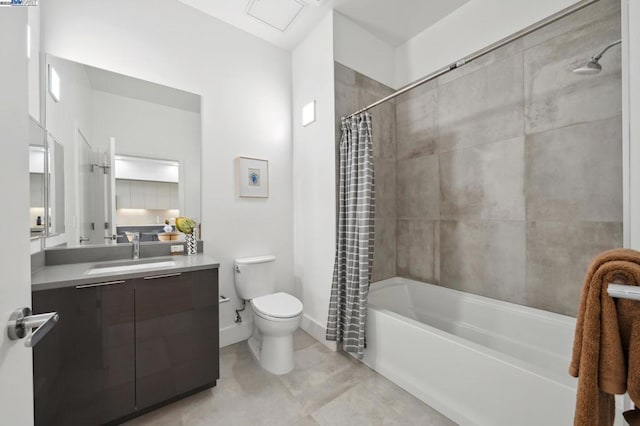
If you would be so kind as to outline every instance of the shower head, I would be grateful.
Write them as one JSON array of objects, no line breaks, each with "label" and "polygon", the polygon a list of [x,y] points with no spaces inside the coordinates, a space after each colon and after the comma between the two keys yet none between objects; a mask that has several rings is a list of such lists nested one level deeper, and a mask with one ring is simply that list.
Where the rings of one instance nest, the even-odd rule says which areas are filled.
[{"label": "shower head", "polygon": [[598,73],[602,70],[602,66],[598,62],[598,60],[592,59],[590,61],[579,67],[573,70],[573,72],[579,75],[593,75]]},{"label": "shower head", "polygon": [[602,66],[599,63],[599,61],[605,52],[612,47],[621,43],[623,40],[618,40],[611,43],[605,47],[600,51],[597,54],[593,55],[587,63],[573,70],[573,72],[579,75],[593,75],[598,73],[602,70]]}]

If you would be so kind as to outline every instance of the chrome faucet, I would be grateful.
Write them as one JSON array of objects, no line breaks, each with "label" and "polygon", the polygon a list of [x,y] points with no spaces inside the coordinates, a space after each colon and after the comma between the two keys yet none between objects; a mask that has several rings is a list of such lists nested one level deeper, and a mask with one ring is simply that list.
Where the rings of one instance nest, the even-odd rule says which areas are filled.
[{"label": "chrome faucet", "polygon": [[135,232],[134,231],[132,240],[133,248],[133,260],[138,260],[140,257],[140,234],[139,232]]}]

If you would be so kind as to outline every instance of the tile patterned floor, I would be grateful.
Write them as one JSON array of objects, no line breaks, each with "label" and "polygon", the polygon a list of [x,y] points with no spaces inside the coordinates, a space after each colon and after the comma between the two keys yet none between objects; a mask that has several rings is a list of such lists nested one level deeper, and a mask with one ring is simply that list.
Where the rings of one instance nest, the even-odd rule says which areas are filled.
[{"label": "tile patterned floor", "polygon": [[129,426],[148,425],[165,426],[234,425],[304,426],[311,425],[421,425],[448,426],[454,423],[380,375],[345,354],[331,351],[299,329],[294,336],[294,343],[296,367],[293,372],[280,376],[272,375],[264,371],[250,355],[246,341],[221,349],[220,378],[215,388],[204,391],[128,422]]}]

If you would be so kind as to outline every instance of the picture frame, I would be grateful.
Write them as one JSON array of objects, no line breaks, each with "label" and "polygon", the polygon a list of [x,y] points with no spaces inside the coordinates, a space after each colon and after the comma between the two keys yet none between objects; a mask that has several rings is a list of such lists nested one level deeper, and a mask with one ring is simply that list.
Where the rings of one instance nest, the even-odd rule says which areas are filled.
[{"label": "picture frame", "polygon": [[237,190],[239,197],[256,198],[268,198],[269,194],[269,181],[268,162],[267,160],[248,157],[236,157],[236,178]]}]

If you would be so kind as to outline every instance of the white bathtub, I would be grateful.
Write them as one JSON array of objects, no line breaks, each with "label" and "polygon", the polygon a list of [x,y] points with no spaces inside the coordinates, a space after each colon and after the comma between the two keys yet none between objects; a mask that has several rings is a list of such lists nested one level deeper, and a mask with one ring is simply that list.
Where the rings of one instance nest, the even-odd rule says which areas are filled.
[{"label": "white bathtub", "polygon": [[394,278],[371,285],[367,323],[367,347],[363,362],[460,425],[546,425],[553,426],[572,425],[577,381],[567,374],[576,322],[573,318],[402,278]]}]

